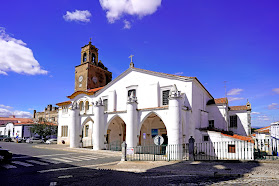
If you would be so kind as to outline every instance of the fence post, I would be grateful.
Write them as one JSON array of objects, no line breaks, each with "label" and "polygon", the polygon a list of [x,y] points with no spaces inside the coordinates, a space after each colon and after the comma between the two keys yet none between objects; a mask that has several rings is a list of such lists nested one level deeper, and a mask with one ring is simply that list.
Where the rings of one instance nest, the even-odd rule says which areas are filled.
[{"label": "fence post", "polygon": [[195,140],[192,135],[189,140],[189,159],[190,161],[194,161],[194,144]]},{"label": "fence post", "polygon": [[127,161],[127,145],[125,141],[124,141],[121,146],[122,146],[122,156],[121,161]]}]

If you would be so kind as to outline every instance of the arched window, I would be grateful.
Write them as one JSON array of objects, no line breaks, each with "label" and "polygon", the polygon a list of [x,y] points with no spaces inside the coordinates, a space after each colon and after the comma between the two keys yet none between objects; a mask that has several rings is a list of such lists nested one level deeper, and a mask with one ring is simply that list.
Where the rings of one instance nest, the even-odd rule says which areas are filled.
[{"label": "arched window", "polygon": [[85,106],[86,111],[90,110],[89,109],[89,103],[90,102],[86,101]]},{"label": "arched window", "polygon": [[94,53],[92,53],[92,62],[95,63],[96,57]]},{"label": "arched window", "polygon": [[84,63],[87,59],[87,54],[85,52],[83,55],[83,61]]},{"label": "arched window", "polygon": [[84,104],[82,100],[79,105],[80,107],[80,111],[83,111],[84,109]]}]

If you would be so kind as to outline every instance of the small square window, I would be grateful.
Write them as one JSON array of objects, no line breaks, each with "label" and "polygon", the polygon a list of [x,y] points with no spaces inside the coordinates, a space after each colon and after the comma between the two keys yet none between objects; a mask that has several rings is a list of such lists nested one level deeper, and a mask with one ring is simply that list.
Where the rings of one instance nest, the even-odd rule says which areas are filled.
[{"label": "small square window", "polygon": [[203,137],[203,141],[209,141],[209,136],[208,135],[204,135]]},{"label": "small square window", "polygon": [[230,145],[229,143],[228,148],[228,153],[235,153],[235,145]]}]

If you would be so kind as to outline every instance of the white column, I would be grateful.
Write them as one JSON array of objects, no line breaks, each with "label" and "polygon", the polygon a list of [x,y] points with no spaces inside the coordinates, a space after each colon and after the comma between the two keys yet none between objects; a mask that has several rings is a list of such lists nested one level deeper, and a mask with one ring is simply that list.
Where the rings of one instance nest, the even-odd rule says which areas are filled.
[{"label": "white column", "polygon": [[127,148],[131,148],[136,147],[137,143],[137,106],[137,99],[133,93],[132,93],[128,99],[127,104],[127,115],[126,132],[126,138]]},{"label": "white column", "polygon": [[73,105],[71,110],[70,108],[71,123],[70,124],[70,148],[78,148],[79,146],[79,139],[80,141],[79,132],[79,126],[80,128],[79,119],[79,108],[74,106]]},{"label": "white column", "polygon": [[182,141],[183,137],[182,135],[181,106],[181,98],[180,91],[177,90],[176,85],[173,85],[173,86],[170,92],[169,101],[169,109],[168,113],[169,121],[167,130],[168,136],[168,142],[169,148],[173,149],[176,153],[173,154],[173,157],[170,158],[178,160],[182,159]]},{"label": "white column", "polygon": [[104,124],[104,108],[101,98],[94,106],[94,116],[93,133],[93,150],[99,150],[104,149],[104,132],[103,128]]}]

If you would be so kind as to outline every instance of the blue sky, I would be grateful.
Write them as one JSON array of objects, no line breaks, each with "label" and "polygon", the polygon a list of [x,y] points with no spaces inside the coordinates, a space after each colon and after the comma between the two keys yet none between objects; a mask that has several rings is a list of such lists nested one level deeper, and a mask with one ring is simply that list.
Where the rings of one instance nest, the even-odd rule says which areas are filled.
[{"label": "blue sky", "polygon": [[99,58],[109,69],[113,74],[113,79],[129,67],[129,55],[134,54],[135,67],[166,73],[197,77],[215,98],[225,97],[224,81],[225,80],[231,105],[245,105],[248,98],[252,106],[252,127],[268,126],[271,122],[279,120],[279,77],[278,72],[279,52],[279,2],[275,0],[266,1],[258,0],[215,0],[211,1],[203,0],[198,1],[188,0],[92,0],[75,1],[71,0],[27,1],[2,1],[0,8],[0,116],[4,116],[14,113],[19,116],[28,117],[34,108],[40,112],[49,104],[54,104],[67,100],[66,96],[74,92],[74,67],[80,64],[80,53],[81,47],[88,43],[90,36],[93,43],[99,50]]}]

